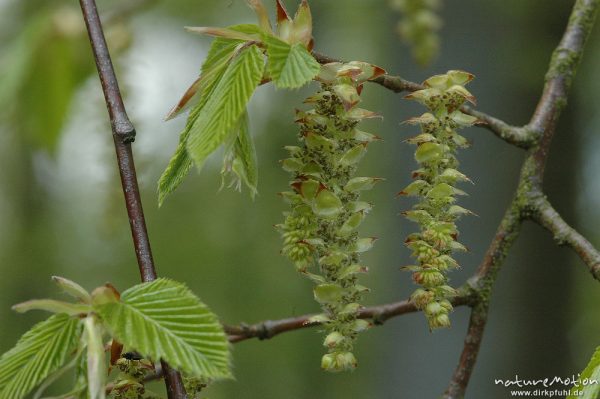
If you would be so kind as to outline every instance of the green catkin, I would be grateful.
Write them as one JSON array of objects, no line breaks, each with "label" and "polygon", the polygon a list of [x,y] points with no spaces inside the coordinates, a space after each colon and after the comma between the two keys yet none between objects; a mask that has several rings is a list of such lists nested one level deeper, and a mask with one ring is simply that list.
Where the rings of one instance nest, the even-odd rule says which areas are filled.
[{"label": "green catkin", "polygon": [[189,399],[201,399],[201,391],[210,385],[212,381],[210,379],[204,378],[193,377],[183,376],[184,387]]},{"label": "green catkin", "polygon": [[461,216],[471,212],[455,204],[457,195],[465,195],[455,185],[460,182],[471,181],[458,170],[459,163],[456,157],[457,150],[468,146],[467,140],[457,133],[457,129],[470,126],[478,122],[476,118],[465,114],[459,110],[465,101],[475,102],[474,98],[464,87],[474,76],[462,71],[450,71],[443,75],[436,75],[424,82],[425,89],[411,93],[406,98],[420,102],[430,111],[407,122],[421,126],[421,133],[407,140],[410,144],[418,145],[414,157],[421,167],[413,172],[413,182],[401,191],[400,195],[418,196],[419,202],[409,211],[405,212],[406,217],[419,225],[420,231],[407,236],[406,244],[411,250],[417,264],[403,268],[413,272],[413,281],[422,286],[411,295],[411,301],[424,312],[431,330],[450,326],[449,313],[453,310],[449,300],[455,293],[454,289],[448,285],[447,271],[459,266],[452,256],[453,251],[466,251],[465,247],[457,241],[458,231],[455,222]]},{"label": "green catkin", "polygon": [[121,357],[116,361],[115,366],[122,373],[115,382],[109,396],[109,399],[132,399],[149,398],[153,397],[151,392],[147,391],[144,385],[144,381],[146,377],[154,372],[154,367],[153,363],[145,359],[137,360],[131,360]]},{"label": "green catkin", "polygon": [[404,42],[412,47],[413,56],[418,63],[423,66],[429,65],[436,57],[439,51],[440,41],[438,33],[442,25],[441,20],[437,13],[441,6],[441,0],[391,0],[392,7],[402,13],[402,18],[398,23],[397,30]]},{"label": "green catkin", "polygon": [[359,200],[361,191],[370,189],[380,178],[353,177],[369,143],[378,139],[374,135],[358,130],[357,125],[363,119],[377,115],[356,106],[360,101],[359,93],[362,82],[380,75],[383,71],[366,63],[353,62],[346,64],[336,63],[325,65],[319,79],[322,85],[320,92],[304,101],[315,107],[308,111],[297,111],[296,123],[300,125],[299,146],[286,147],[291,156],[282,161],[283,168],[294,176],[291,185],[293,191],[281,193],[292,208],[286,215],[284,224],[279,226],[283,237],[283,253],[293,261],[298,271],[315,282],[314,297],[322,306],[324,313],[313,320],[322,322],[327,334],[323,345],[329,350],[322,358],[322,368],[329,371],[341,371],[356,368],[357,362],[352,352],[356,334],[370,327],[367,321],[357,319],[361,299],[368,289],[358,283],[357,275],[368,271],[360,262],[360,253],[370,250],[375,238],[359,238],[356,229],[373,205]]}]

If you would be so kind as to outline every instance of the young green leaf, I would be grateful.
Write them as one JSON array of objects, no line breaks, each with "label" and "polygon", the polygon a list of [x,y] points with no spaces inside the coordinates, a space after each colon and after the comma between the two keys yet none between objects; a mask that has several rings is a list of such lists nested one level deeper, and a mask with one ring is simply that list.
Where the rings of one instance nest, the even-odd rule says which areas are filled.
[{"label": "young green leaf", "polygon": [[247,4],[254,10],[257,15],[259,23],[260,28],[265,32],[272,33],[272,27],[270,22],[268,13],[264,5],[261,0],[246,0]]},{"label": "young green leaf", "polygon": [[91,303],[91,297],[89,293],[80,285],[68,279],[62,277],[56,276],[52,276],[52,281],[56,284],[66,293],[72,296],[82,302],[87,304]]},{"label": "young green leaf", "polygon": [[251,195],[253,199],[257,192],[258,174],[256,153],[252,137],[251,137],[248,124],[248,115],[246,110],[239,121],[233,133],[232,142],[225,151],[224,162],[222,170],[222,186],[225,186],[225,181],[229,174],[231,178],[231,185],[235,185],[236,189],[241,190],[242,181],[250,190]]},{"label": "young green leaf", "polygon": [[28,393],[53,372],[63,366],[76,349],[81,331],[79,320],[64,314],[56,314],[46,320],[35,325],[32,329],[25,333],[14,347],[0,357],[0,399],[16,399],[25,397]]},{"label": "young green leaf", "polygon": [[231,39],[247,41],[252,41],[256,39],[256,38],[248,34],[231,29],[227,28],[213,27],[185,27],[186,30],[190,32],[209,35],[209,36],[222,37],[227,39]]},{"label": "young green leaf", "polygon": [[159,179],[158,186],[158,203],[159,207],[162,205],[166,197],[176,189],[187,175],[189,171],[193,166],[193,162],[186,148],[189,135],[189,130],[196,119],[201,108],[197,108],[191,112],[186,128],[181,134],[178,146],[174,155],[169,162],[167,167]]},{"label": "young green leaf", "polygon": [[19,313],[24,313],[33,310],[41,310],[56,313],[64,313],[73,316],[88,313],[92,308],[86,304],[76,304],[50,299],[40,299],[38,300],[30,300],[13,306],[12,309]]},{"label": "young green leaf", "polygon": [[[226,63],[222,64],[218,64],[206,75],[202,75],[206,77],[203,88],[198,88],[198,92],[196,95],[200,97],[197,105],[193,108],[188,117],[184,131],[181,133],[179,143],[174,155],[169,162],[167,167],[161,176],[158,183],[158,198],[159,206],[161,206],[166,196],[174,191],[180,184],[193,166],[193,162],[187,150],[187,143],[191,129],[197,119],[200,112],[225,71]],[[177,112],[184,107],[178,104],[179,109],[174,109],[171,113]],[[215,43],[220,41],[216,39]]]},{"label": "young green leaf", "polygon": [[239,52],[230,64],[196,119],[190,129],[187,145],[187,149],[197,167],[201,167],[207,157],[220,145],[224,142],[246,108],[246,105],[262,78],[264,67],[264,60],[261,50],[255,45],[250,45]]},{"label": "young green leaf", "polygon": [[89,316],[84,319],[84,330],[83,339],[87,348],[87,379],[89,399],[105,399],[106,364],[104,345],[102,338],[102,326],[96,316]]},{"label": "young green leaf", "polygon": [[[570,393],[567,399],[597,399],[600,395],[600,385],[596,383],[592,383],[588,384],[583,384],[578,387],[572,387]],[[586,378],[589,381],[600,381],[600,346],[595,351],[587,366],[582,372],[579,379],[583,382]]]},{"label": "young green leaf", "polygon": [[313,27],[311,11],[307,0],[302,0],[301,4],[300,4],[294,17],[291,32],[291,43],[302,43],[312,50],[312,33]]},{"label": "young green leaf", "polygon": [[[218,38],[213,43],[207,55],[207,57],[202,67],[203,73],[208,68],[212,67],[213,64],[218,62],[223,58],[219,53],[227,54],[229,52],[228,48],[231,44],[235,44],[235,45],[243,43],[243,41]],[[264,33],[259,26],[252,24],[238,24],[227,27],[228,29],[248,34],[258,38]]]},{"label": "young green leaf", "polygon": [[[187,150],[187,143],[190,132],[196,121],[200,112],[206,104],[211,95],[224,74],[233,57],[243,44],[241,40],[218,38],[212,44],[205,61],[202,66],[201,76],[186,92],[183,97],[167,116],[167,120],[173,118],[188,107],[194,105],[190,113],[184,130],[181,134],[179,144],[174,155],[159,180],[158,186],[159,206],[163,203],[166,196],[175,190],[187,175],[193,164],[192,159]],[[229,29],[250,34],[255,34],[259,32],[255,25],[237,25],[229,27]]]},{"label": "young green leaf", "polygon": [[267,46],[267,53],[269,61],[268,66],[268,71],[275,84],[278,88],[299,88],[312,80],[320,72],[320,65],[308,51],[304,45],[299,43],[291,45],[273,36],[265,35],[263,39]]},{"label": "young green leaf", "polygon": [[[39,399],[43,397],[45,391],[64,375],[68,371],[74,370],[80,361],[81,362],[83,345],[80,345],[77,351],[74,355],[71,361],[47,377],[32,396],[32,399]],[[73,397],[77,398],[76,393],[82,393],[87,389],[83,389],[80,381],[77,381],[74,388],[69,392],[52,399],[66,399],[70,397],[73,398]],[[51,398],[45,397],[47,399]]]},{"label": "young green leaf", "polygon": [[[185,110],[190,106],[195,106],[194,109],[199,110],[206,104],[208,97],[222,76],[228,64],[234,56],[236,50],[240,47],[242,42],[238,40],[218,39],[213,42],[211,50],[215,48],[219,49],[216,56],[222,57],[220,59],[209,63],[213,59],[208,58],[203,66],[201,75],[186,91],[178,103],[169,113],[164,120],[169,120],[175,117]],[[208,62],[210,67],[204,67]],[[188,123],[190,118],[188,116]]]},{"label": "young green leaf", "polygon": [[158,279],[152,282],[137,285],[123,292],[121,296],[121,301],[96,305],[95,310],[99,314],[114,337],[127,346],[154,360],[164,359],[172,366],[192,376],[214,378],[231,378],[228,340],[216,316],[183,284],[166,279]]}]

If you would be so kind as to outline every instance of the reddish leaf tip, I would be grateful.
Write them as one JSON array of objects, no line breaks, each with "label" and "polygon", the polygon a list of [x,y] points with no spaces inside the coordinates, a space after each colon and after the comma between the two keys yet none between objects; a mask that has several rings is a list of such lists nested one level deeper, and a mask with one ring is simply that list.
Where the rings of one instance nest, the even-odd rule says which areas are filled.
[{"label": "reddish leaf tip", "polygon": [[291,21],[291,18],[281,0],[276,0],[277,16],[277,21],[278,23],[284,20],[288,20]]}]

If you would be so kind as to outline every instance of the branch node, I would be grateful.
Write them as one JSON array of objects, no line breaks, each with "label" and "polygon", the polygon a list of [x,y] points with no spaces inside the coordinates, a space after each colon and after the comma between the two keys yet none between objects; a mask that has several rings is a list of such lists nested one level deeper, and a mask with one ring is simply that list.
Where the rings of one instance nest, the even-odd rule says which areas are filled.
[{"label": "branch node", "polygon": [[116,121],[113,128],[114,134],[120,139],[123,144],[131,143],[135,141],[136,131],[132,123],[128,120],[124,121]]},{"label": "branch node", "polygon": [[272,324],[270,320],[267,320],[259,325],[257,330],[256,333],[257,338],[262,341],[262,340],[266,340],[272,338],[271,329],[270,325]]},{"label": "branch node", "polygon": [[381,326],[382,325],[386,322],[388,318],[386,317],[385,316],[384,312],[380,310],[380,311],[375,312],[372,316],[372,323],[377,326]]}]

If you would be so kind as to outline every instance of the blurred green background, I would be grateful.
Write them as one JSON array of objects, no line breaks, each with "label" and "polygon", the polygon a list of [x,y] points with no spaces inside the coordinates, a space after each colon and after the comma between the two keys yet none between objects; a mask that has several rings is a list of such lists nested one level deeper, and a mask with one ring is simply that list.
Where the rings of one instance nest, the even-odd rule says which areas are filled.
[{"label": "blurred green background", "polygon": [[[76,0],[0,0],[0,321],[0,352],[7,350],[42,314],[17,315],[10,311],[10,305],[34,297],[56,295],[48,277],[59,274],[92,288],[111,280],[120,290],[137,283],[139,278],[119,182],[105,106]],[[176,145],[185,116],[165,124],[163,117],[195,77],[211,40],[184,32],[183,26],[223,26],[255,20],[242,0],[98,1],[99,10],[107,17],[107,36],[130,115],[139,133],[134,148],[145,210],[159,274],[186,282],[226,323],[253,322],[318,311],[309,281],[300,277],[280,254],[280,237],[271,226],[280,222],[286,206],[275,193],[285,190],[289,178],[277,162],[286,155],[282,147],[295,141],[294,109],[316,86],[294,92],[280,91],[269,85],[260,88],[251,103],[251,127],[256,139],[260,171],[259,195],[255,200],[231,190],[218,191],[220,159],[216,154],[200,174],[194,172],[159,211],[155,184]],[[312,0],[317,50],[336,57],[370,61],[416,82],[449,69],[465,69],[478,77],[469,87],[479,100],[479,108],[514,124],[526,123],[540,93],[547,64],[566,24],[572,1],[523,0],[447,0],[443,11],[442,48],[439,60],[426,69],[418,68],[394,31],[399,17],[384,0]],[[571,376],[581,370],[600,341],[600,288],[571,250],[556,248],[547,232],[527,222],[497,281],[484,342],[467,398],[507,398],[508,390],[494,385],[494,378]],[[234,346],[236,380],[215,384],[205,392],[209,398],[305,398],[408,399],[437,397],[445,388],[461,351],[469,309],[457,308],[451,329],[429,334],[423,315],[411,313],[361,335],[355,352],[361,365],[354,373],[333,375],[320,372],[321,337],[315,329],[288,333],[265,342],[247,341]],[[415,227],[397,214],[413,203],[393,196],[409,182],[414,163],[411,147],[401,142],[414,131],[400,122],[423,111],[420,107],[373,84],[364,91],[364,107],[384,114],[385,120],[365,123],[365,129],[381,135],[386,141],[370,146],[361,173],[388,179],[367,195],[377,206],[361,228],[363,234],[381,237],[363,261],[372,270],[363,283],[373,289],[365,303],[369,305],[405,299],[413,289],[409,274],[398,269],[410,261],[402,240]],[[599,246],[600,155],[600,95],[600,30],[595,28],[551,152],[546,181],[547,195],[566,219]],[[481,216],[460,221],[462,241],[472,250],[458,259],[464,267],[450,276],[458,286],[475,270],[512,195],[524,151],[507,145],[483,129],[473,128],[463,132],[474,144],[461,154],[463,169],[475,182],[462,204]],[[296,0],[286,0],[289,9],[294,9]]]}]

